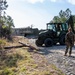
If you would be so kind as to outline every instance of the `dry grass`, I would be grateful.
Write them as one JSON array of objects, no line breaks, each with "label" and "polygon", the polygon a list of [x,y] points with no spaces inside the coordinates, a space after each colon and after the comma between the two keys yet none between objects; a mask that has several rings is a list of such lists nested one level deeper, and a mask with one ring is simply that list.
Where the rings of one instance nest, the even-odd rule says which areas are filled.
[{"label": "dry grass", "polygon": [[[14,48],[10,50],[6,50],[3,56],[0,57],[0,75],[65,75],[63,73],[52,64],[49,64],[45,58],[43,57],[45,56],[32,52],[28,52],[29,47],[28,49],[28,47],[23,47],[21,48],[15,48],[17,49]],[[14,45],[18,45],[18,41],[22,41],[26,43],[28,43],[28,39],[25,39],[21,37],[14,37],[13,39],[13,43],[11,42],[7,42],[8,44],[12,46],[14,42]],[[36,51],[35,49],[34,51]]]}]

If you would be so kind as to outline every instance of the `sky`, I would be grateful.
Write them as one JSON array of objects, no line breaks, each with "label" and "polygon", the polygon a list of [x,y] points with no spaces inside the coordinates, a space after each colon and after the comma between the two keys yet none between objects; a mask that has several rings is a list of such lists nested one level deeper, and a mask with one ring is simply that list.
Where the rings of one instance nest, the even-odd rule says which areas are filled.
[{"label": "sky", "polygon": [[12,17],[15,27],[16,28],[23,28],[24,26],[24,28],[32,25],[34,29],[35,28],[42,29],[46,29],[46,24],[50,22],[53,18],[54,16],[58,16],[60,11],[61,10],[65,11],[68,7],[72,12],[73,15],[75,15],[75,0],[7,0],[7,4],[9,5],[6,11],[6,14]]}]

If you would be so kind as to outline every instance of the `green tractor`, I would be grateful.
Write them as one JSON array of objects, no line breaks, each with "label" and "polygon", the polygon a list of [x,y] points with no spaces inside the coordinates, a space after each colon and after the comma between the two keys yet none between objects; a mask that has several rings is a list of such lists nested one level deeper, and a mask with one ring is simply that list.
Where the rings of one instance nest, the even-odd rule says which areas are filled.
[{"label": "green tractor", "polygon": [[45,31],[40,32],[37,39],[35,43],[36,43],[37,46],[40,46],[45,45],[46,47],[50,47],[57,44],[58,42],[60,45],[64,45],[65,43],[65,36],[68,30],[69,26],[71,27],[73,31],[74,31],[73,27],[74,29],[73,25],[74,27],[72,17],[71,15],[70,18],[65,22],[67,23],[47,23],[47,30]]}]

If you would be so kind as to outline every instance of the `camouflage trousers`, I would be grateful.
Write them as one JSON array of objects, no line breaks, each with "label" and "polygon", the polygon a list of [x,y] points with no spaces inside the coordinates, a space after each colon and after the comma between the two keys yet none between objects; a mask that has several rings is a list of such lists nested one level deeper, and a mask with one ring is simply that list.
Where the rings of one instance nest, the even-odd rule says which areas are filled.
[{"label": "camouflage trousers", "polygon": [[[66,47],[65,54],[66,56],[68,52],[69,51],[69,55],[71,55],[72,51],[72,47],[74,46],[69,45],[71,46],[67,45]],[[70,49],[71,50],[69,50],[69,49]]]}]

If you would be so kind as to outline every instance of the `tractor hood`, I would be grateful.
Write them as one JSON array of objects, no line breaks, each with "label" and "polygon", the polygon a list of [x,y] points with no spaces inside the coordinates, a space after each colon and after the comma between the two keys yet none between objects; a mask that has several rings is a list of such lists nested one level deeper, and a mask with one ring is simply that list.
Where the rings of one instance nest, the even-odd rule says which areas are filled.
[{"label": "tractor hood", "polygon": [[39,34],[39,35],[44,34],[48,32],[48,30],[44,30],[46,31],[41,31]]}]

